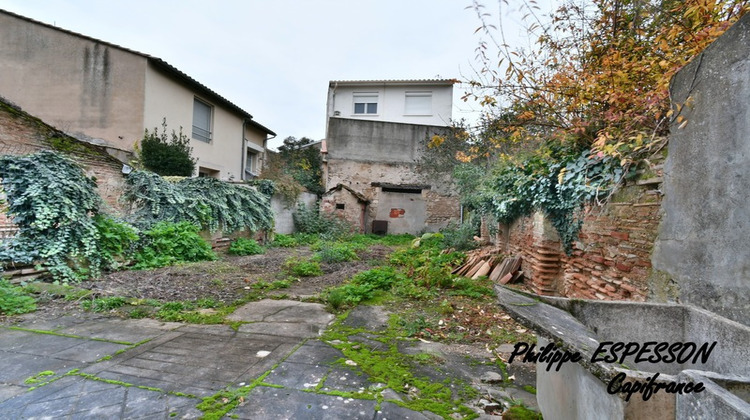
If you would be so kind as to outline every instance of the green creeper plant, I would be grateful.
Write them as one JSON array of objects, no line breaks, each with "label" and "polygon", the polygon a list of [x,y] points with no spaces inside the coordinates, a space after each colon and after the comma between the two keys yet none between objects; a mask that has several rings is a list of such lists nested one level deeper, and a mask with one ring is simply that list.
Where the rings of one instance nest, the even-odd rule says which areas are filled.
[{"label": "green creeper plant", "polygon": [[98,246],[99,232],[91,216],[99,213],[101,200],[96,191],[96,184],[94,180],[86,176],[80,167],[62,155],[47,150],[35,154],[23,156],[0,156],[0,177],[7,197],[8,213],[19,228],[19,234],[11,241],[0,248],[0,261],[10,261],[22,263],[42,262],[56,280],[66,282],[79,280],[89,275],[97,275],[105,263]]}]

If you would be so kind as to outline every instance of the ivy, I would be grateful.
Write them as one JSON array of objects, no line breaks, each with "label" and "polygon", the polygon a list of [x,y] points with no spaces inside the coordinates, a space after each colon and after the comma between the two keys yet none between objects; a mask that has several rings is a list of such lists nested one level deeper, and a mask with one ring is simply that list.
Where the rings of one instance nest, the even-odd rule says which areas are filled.
[{"label": "ivy", "polygon": [[126,183],[128,187],[123,197],[132,203],[132,219],[145,228],[162,221],[177,222],[189,222],[213,231],[220,229],[227,233],[245,228],[251,231],[257,231],[272,228],[273,218],[269,197],[250,187],[225,182],[212,178],[185,178],[173,184],[153,173],[144,171],[134,171],[128,176]]},{"label": "ivy", "polygon": [[55,279],[63,281],[79,280],[89,275],[97,275],[102,268],[103,260],[97,245],[99,233],[91,216],[99,212],[101,200],[96,191],[96,183],[84,174],[81,168],[68,159],[54,152],[45,151],[26,156],[0,156],[0,176],[7,199],[8,213],[19,228],[19,234],[0,248],[0,261],[9,261],[28,263],[41,260]]},{"label": "ivy", "polygon": [[560,236],[564,251],[569,255],[572,251],[572,244],[577,238],[583,223],[583,211],[586,204],[606,197],[613,188],[622,181],[625,171],[614,157],[602,155],[593,155],[588,149],[577,155],[566,155],[555,157],[547,157],[535,155],[518,164],[508,161],[501,163],[489,181],[488,192],[484,196],[483,207],[502,223],[509,224],[521,217],[529,215],[536,210],[541,210],[547,217]]}]

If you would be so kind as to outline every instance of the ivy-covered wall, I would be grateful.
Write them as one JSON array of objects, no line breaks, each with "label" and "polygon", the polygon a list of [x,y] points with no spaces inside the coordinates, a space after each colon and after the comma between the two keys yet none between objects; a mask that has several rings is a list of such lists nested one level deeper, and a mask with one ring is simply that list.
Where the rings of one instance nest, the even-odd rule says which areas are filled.
[{"label": "ivy-covered wall", "polygon": [[[83,167],[87,175],[95,177],[99,194],[110,207],[110,213],[119,213],[122,205],[117,201],[123,192],[124,184],[124,177],[122,173],[122,163],[107,154],[103,148],[82,142],[66,135],[39,119],[32,116],[0,97],[0,155],[23,155],[35,153],[44,150],[51,150],[61,152],[69,156]],[[0,238],[12,236],[16,230],[12,223],[7,218],[4,211],[0,211]]]},{"label": "ivy-covered wall", "polygon": [[569,257],[563,251],[557,233],[541,213],[519,219],[509,227],[499,230],[498,240],[510,254],[522,256],[526,284],[536,293],[586,299],[644,301],[651,295],[648,284],[651,273],[651,255],[661,219],[660,164],[635,182],[619,190],[606,205],[589,207],[578,240],[573,245],[573,252]]}]

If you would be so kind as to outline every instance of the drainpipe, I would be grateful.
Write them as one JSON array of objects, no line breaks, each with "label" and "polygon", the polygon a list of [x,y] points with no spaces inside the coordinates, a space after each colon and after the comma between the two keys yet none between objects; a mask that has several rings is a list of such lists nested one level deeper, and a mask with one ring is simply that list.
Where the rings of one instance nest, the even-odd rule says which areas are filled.
[{"label": "drainpipe", "polygon": [[242,150],[240,156],[241,161],[240,168],[240,180],[245,182],[245,162],[246,158],[245,131],[245,126],[248,118],[243,118],[242,122],[241,143]]}]

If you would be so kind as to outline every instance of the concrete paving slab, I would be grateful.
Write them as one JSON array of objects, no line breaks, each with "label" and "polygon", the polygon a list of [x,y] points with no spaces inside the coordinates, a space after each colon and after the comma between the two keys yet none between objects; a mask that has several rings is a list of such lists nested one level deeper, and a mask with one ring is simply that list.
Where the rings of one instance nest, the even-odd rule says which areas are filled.
[{"label": "concrete paving slab", "polygon": [[263,381],[270,384],[279,385],[288,388],[302,390],[314,390],[320,383],[324,381],[330,369],[328,366],[314,365],[284,362],[273,370]]},{"label": "concrete paving slab", "polygon": [[27,391],[29,389],[26,387],[15,385],[0,385],[0,403],[11,398],[21,394]]},{"label": "concrete paving slab", "polygon": [[382,331],[388,328],[388,321],[391,313],[379,306],[372,306],[360,305],[353,309],[347,318],[343,321],[343,325],[354,328],[363,328],[370,331]]},{"label": "concrete paving slab", "polygon": [[273,335],[282,337],[297,338],[314,338],[319,336],[326,327],[312,324],[300,323],[259,322],[256,322],[248,324],[244,324],[239,327],[239,331],[245,333],[269,335]]},{"label": "concrete paving slab", "polygon": [[333,321],[334,316],[326,311],[325,306],[321,304],[286,300],[279,300],[265,299],[260,301],[247,303],[226,318],[231,321],[244,322],[250,322],[251,324],[241,325],[240,331],[252,333],[257,333],[290,337],[315,337]]},{"label": "concrete paving slab", "polygon": [[184,325],[183,324],[172,322],[164,322],[156,320],[147,319],[129,320],[109,318],[92,323],[78,324],[58,329],[57,332],[90,338],[102,339],[112,341],[127,342],[132,344],[139,343],[159,335],[166,331],[174,330]]},{"label": "concrete paving slab", "polygon": [[200,401],[194,398],[181,397],[133,387],[127,387],[88,379],[78,376],[68,376],[45,386],[0,403],[0,418],[21,418],[25,419],[40,418],[122,418],[126,419],[145,418],[169,418],[174,413],[174,418],[198,418],[202,413],[194,407]]},{"label": "concrete paving slab", "polygon": [[[373,419],[378,420],[429,420],[435,417],[429,417],[424,414],[407,409],[390,402],[383,402],[380,408]],[[438,416],[436,417],[440,418],[442,417]]]},{"label": "concrete paving slab", "polygon": [[322,389],[325,391],[333,391],[356,392],[367,389],[374,384],[367,375],[361,374],[353,370],[348,370],[340,368],[334,368],[329,373]]},{"label": "concrete paving slab", "polygon": [[286,360],[286,362],[301,363],[319,365],[329,365],[344,357],[343,353],[339,350],[329,345],[318,340],[310,340],[300,347],[291,355]]},{"label": "concrete paving slab", "polygon": [[228,414],[239,419],[256,420],[291,419],[324,419],[328,420],[343,419],[349,420],[354,419],[373,419],[375,412],[375,400],[360,400],[335,396],[315,394],[298,390],[263,387],[257,387],[249,393],[248,400],[253,402],[238,407]]}]

